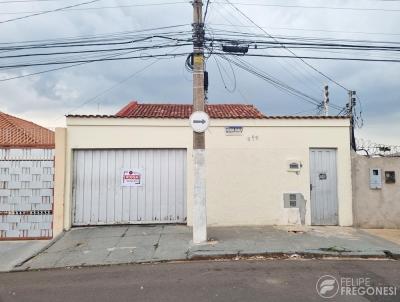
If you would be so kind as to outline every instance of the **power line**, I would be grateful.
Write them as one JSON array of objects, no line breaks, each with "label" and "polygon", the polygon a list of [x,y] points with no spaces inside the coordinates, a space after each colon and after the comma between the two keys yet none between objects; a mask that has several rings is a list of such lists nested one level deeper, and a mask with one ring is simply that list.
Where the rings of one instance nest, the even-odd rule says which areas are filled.
[{"label": "power line", "polygon": [[225,89],[229,92],[232,93],[236,90],[236,78],[234,70],[232,68],[232,73],[234,78],[233,84],[234,82],[233,88],[228,88],[228,87],[225,80],[221,70],[222,68],[224,72],[227,73],[225,69],[222,67],[220,65],[216,57],[215,56],[213,57],[217,67],[220,77]]},{"label": "power line", "polygon": [[[57,12],[63,12],[84,11],[96,10],[109,9],[117,9],[135,7],[142,7],[163,6],[181,4],[186,4],[189,2],[187,1],[176,1],[174,2],[170,2],[148,3],[142,3],[134,4],[120,5],[106,6],[102,6],[83,8],[68,8],[60,10],[55,11]],[[29,14],[38,14],[46,12],[47,11],[20,11],[16,12],[0,12],[0,15],[8,15]]]},{"label": "power line", "polygon": [[[400,63],[400,59],[377,59],[359,58],[355,58],[333,57],[329,57],[307,56],[300,56],[278,55],[256,54],[247,54],[244,56],[259,57],[284,58],[297,59],[301,58],[302,59],[323,60],[329,60],[348,61],[352,61],[373,62],[379,62],[396,63]],[[217,53],[217,52],[214,54],[223,55],[228,55],[225,53],[221,52]]]},{"label": "power line", "polygon": [[206,6],[205,9],[204,18],[203,19],[205,23],[206,21],[207,15],[210,2],[210,0],[207,0]]},{"label": "power line", "polygon": [[29,15],[24,16],[10,19],[2,21],[0,21],[0,24],[2,24],[10,22],[24,19],[32,17],[50,13],[61,11],[66,9],[80,6],[97,2],[102,0],[90,0],[92,1],[84,2],[80,3],[63,7],[58,8],[56,9],[39,12],[33,13]]},{"label": "power line", "polygon": [[[304,28],[284,27],[274,27],[272,26],[268,29],[285,30],[302,31],[323,32],[333,33],[350,34],[355,34],[376,35],[390,35],[399,36],[400,34],[400,33],[375,32],[355,31],[344,31],[336,30],[320,29]],[[226,26],[243,27],[241,28],[249,27],[258,28],[257,26],[243,25],[237,25],[218,23],[212,23],[209,25]]]},{"label": "power line", "polygon": [[[220,56],[225,60],[230,62],[236,66],[264,80],[276,87],[290,94],[298,97],[302,99],[307,102],[317,106],[317,110],[321,106],[321,102],[317,99],[299,90],[294,88],[280,80],[270,75],[264,71],[259,69],[253,65],[243,60],[236,56],[226,55],[228,56]],[[331,107],[337,110],[341,110],[342,108],[332,103],[331,102]]]},{"label": "power line", "polygon": [[[230,2],[230,4],[235,4],[241,6],[247,6],[268,7],[293,8],[310,9],[336,10],[340,10],[361,11],[373,11],[394,12],[399,12],[400,10],[400,9],[375,8],[368,8],[348,7],[326,6],[316,6],[294,5],[275,4],[255,3],[233,2]],[[224,4],[226,3],[220,2],[215,2],[218,3]]]},{"label": "power line", "polygon": [[[159,30],[169,29],[187,26],[191,24],[179,24],[177,25],[172,25],[160,27],[152,28],[148,28],[139,30],[131,31],[116,32],[106,33],[94,35],[84,35],[74,36],[59,38],[50,39],[30,40],[23,41],[5,42],[0,43],[0,45],[13,44],[38,43],[48,43],[52,42],[53,43],[65,41],[69,41],[77,39],[84,40],[100,38],[113,37],[118,36],[131,35],[128,37],[136,37],[142,35],[138,33],[144,33]],[[182,31],[178,32],[171,32],[174,33],[182,33]],[[163,32],[157,34],[168,34]],[[190,31],[184,31],[189,33]]]},{"label": "power line", "polygon": [[[81,62],[83,63],[71,64],[73,65],[64,66],[56,68],[49,69],[37,72],[26,74],[21,75],[12,77],[9,77],[4,79],[0,79],[0,82],[23,78],[36,75],[42,74],[46,73],[74,67],[91,63],[93,62]],[[122,55],[127,54],[127,52],[122,53],[116,54],[115,54],[105,57],[108,58],[117,57]],[[134,51],[130,52],[128,52],[129,53],[136,52]]]},{"label": "power line", "polygon": [[[105,58],[86,60],[74,60],[68,61],[48,62],[42,63],[24,64],[6,65],[0,66],[0,69],[9,68],[19,68],[26,67],[41,66],[56,65],[65,64],[93,62],[110,61],[122,60],[137,59],[145,59],[152,58],[165,57],[169,57],[171,58],[181,56],[185,56],[189,54],[190,53],[186,52],[184,53],[168,54],[168,53],[153,55],[148,55],[134,56],[119,58]],[[173,47],[174,45],[170,46]]]},{"label": "power line", "polygon": [[[60,70],[67,69],[75,67],[82,65],[84,65],[95,62],[94,60],[88,60],[88,61],[60,67],[54,68],[49,69],[37,72],[11,77],[0,79],[0,82],[3,82],[11,80],[23,78],[42,74]],[[106,61],[108,59],[122,56],[130,53],[137,52],[137,49],[133,51],[120,53],[107,56],[103,58],[103,61]]]},{"label": "power line", "polygon": [[84,63],[80,63],[67,66],[60,67],[46,70],[32,73],[20,75],[20,76],[9,77],[4,79],[0,79],[0,82],[3,82],[11,80],[23,78],[31,76],[37,75],[60,70],[74,67],[90,63],[91,62],[86,62]]},{"label": "power line", "polygon": [[[34,56],[53,56],[55,55],[74,54],[92,53],[111,52],[127,50],[143,50],[154,49],[167,48],[172,47],[177,45],[175,43],[174,45],[150,46],[131,47],[125,48],[111,48],[107,49],[85,50],[74,51],[64,52],[42,53],[32,53],[20,55],[16,55],[0,56],[0,59],[11,58],[31,57]],[[187,43],[185,44],[181,44],[178,46],[187,46],[191,45],[191,43]]]},{"label": "power line", "polygon": [[[292,64],[292,62],[279,59],[278,58],[277,62],[281,68],[297,81],[301,82],[306,86],[310,87],[318,93],[319,93],[319,89],[317,90],[316,86],[312,85],[311,86],[310,79],[316,80],[314,81],[318,82],[318,87],[320,87],[320,81],[316,78],[314,73],[311,73],[308,69],[304,69],[298,68],[297,64]],[[221,16],[223,18],[226,20],[230,23],[235,27],[235,25],[222,14],[217,10],[217,11]],[[242,24],[241,20],[240,20],[229,11],[227,10],[230,16],[237,20]],[[298,76],[294,71],[297,70],[297,71],[302,74]],[[284,65],[290,65],[289,69]],[[307,72],[311,77],[310,77],[305,73]],[[262,35],[263,38],[266,35]]]},{"label": "power line", "polygon": [[[297,56],[293,51],[288,48],[284,47],[286,50],[299,59],[310,68],[312,69],[330,81],[347,91],[349,91],[349,89],[348,89],[338,82],[309,63],[304,60],[304,58],[298,57]],[[240,14],[244,17],[250,22],[254,25],[258,27],[259,29],[265,33],[271,38],[278,42],[278,40],[277,40],[264,29],[261,27],[245,14],[228,0],[224,0],[228,3]]]},{"label": "power line", "polygon": [[[92,97],[88,99],[78,106],[68,112],[67,115],[72,113],[73,112],[90,103],[99,97],[107,93],[126,82],[134,77],[140,73],[146,70],[156,63],[160,61],[161,60],[157,59],[144,67],[138,70],[131,74],[127,77],[121,80],[115,84]],[[56,121],[60,118],[57,119],[53,121]]]},{"label": "power line", "polygon": [[[275,39],[290,40],[302,40],[310,42],[311,41],[337,42],[345,42],[357,43],[380,44],[393,44],[400,45],[400,41],[375,40],[367,39],[358,39],[338,38],[334,38],[314,36],[308,36],[286,35],[274,35]],[[265,38],[265,34],[258,34],[247,32],[242,31],[238,31],[209,27],[213,32],[212,37],[219,36],[228,37],[230,36],[235,37],[258,38]]]},{"label": "power line", "polygon": [[29,50],[36,49],[62,48],[75,47],[84,47],[101,46],[122,45],[131,44],[139,42],[144,42],[155,38],[162,39],[170,40],[178,42],[190,42],[190,39],[182,39],[175,37],[171,37],[164,35],[151,35],[153,36],[148,36],[140,38],[135,40],[124,38],[118,40],[124,40],[126,41],[114,42],[109,41],[115,41],[119,39],[103,40],[97,40],[91,41],[85,40],[69,42],[55,43],[49,43],[28,45],[0,47],[0,50],[7,51]]},{"label": "power line", "polygon": [[[164,47],[171,46],[170,40],[168,40],[161,43],[155,44],[151,44],[139,45],[142,47],[131,47],[118,52],[114,51],[111,53],[115,53],[116,56],[127,54],[134,52],[145,51],[147,48],[160,49]],[[84,53],[77,56],[73,54],[68,56],[63,56],[59,57],[57,54],[55,57],[62,61],[64,60],[91,59],[94,57],[98,58],[99,54],[104,54],[104,52],[98,52],[94,51],[89,53]],[[12,61],[12,64],[17,64],[25,63],[23,64],[41,63],[45,63],[51,61],[47,55],[45,60],[41,59],[42,60],[34,60],[36,57],[29,57],[28,56],[29,60],[21,62],[19,57],[18,61]],[[172,43],[176,47],[181,45],[184,43]],[[12,68],[4,68],[1,70],[10,69]],[[76,50],[81,50],[80,48]],[[40,58],[42,56],[37,56]],[[53,58],[54,56],[49,57]],[[100,56],[103,57],[105,56]]]},{"label": "power line", "polygon": [[7,0],[3,1],[0,1],[0,4],[16,3],[20,3],[37,2],[50,2],[61,1],[65,1],[63,0]]},{"label": "power line", "polygon": [[291,47],[306,48],[333,49],[358,50],[390,51],[395,52],[400,51],[400,46],[375,45],[365,44],[349,44],[339,43],[305,42],[299,42],[295,40],[295,42],[287,41],[281,41],[255,40],[237,39],[215,38],[216,37],[208,38],[207,36],[206,40],[209,41],[215,45],[215,43],[219,43],[222,45],[245,45],[249,47],[249,49],[252,45],[254,49],[260,49],[262,45],[267,48],[272,48],[276,47],[280,48]]},{"label": "power line", "polygon": [[298,90],[291,87],[283,82],[260,70],[248,63],[243,61],[236,57],[228,56],[220,56],[225,60],[230,62],[236,66],[262,79],[268,82],[274,86],[300,98],[314,105],[318,105],[319,101],[308,95]]}]

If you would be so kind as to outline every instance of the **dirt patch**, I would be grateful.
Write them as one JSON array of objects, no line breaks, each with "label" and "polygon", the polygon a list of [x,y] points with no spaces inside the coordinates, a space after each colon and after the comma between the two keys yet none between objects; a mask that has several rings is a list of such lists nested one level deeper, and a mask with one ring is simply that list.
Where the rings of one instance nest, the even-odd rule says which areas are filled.
[{"label": "dirt patch", "polygon": [[320,251],[329,252],[339,253],[352,252],[352,251],[345,248],[344,247],[332,246],[333,247],[323,248],[319,248]]}]

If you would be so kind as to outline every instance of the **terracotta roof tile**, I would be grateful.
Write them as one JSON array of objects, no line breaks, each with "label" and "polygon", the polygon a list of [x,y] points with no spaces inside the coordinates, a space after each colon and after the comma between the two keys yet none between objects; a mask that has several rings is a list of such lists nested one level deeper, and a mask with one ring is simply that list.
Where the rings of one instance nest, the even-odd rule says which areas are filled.
[{"label": "terracotta roof tile", "polygon": [[[67,115],[67,117],[86,118],[165,118],[188,119],[192,111],[192,104],[141,104],[135,101],[132,101],[125,106],[118,112],[114,115]],[[296,115],[274,116],[266,116],[259,111],[254,105],[236,104],[210,104],[206,106],[206,111],[212,119],[348,119],[348,116],[300,116]]]},{"label": "terracotta roof tile", "polygon": [[[192,104],[140,104],[137,102],[131,102],[121,109],[116,115],[118,117],[141,118],[171,118],[184,119],[189,118],[192,112]],[[254,105],[236,104],[208,104],[205,111],[210,115],[210,118],[217,119],[260,119],[265,117]]]},{"label": "terracotta roof tile", "polygon": [[54,132],[48,129],[28,121],[0,112],[0,147],[35,148],[54,148]]}]

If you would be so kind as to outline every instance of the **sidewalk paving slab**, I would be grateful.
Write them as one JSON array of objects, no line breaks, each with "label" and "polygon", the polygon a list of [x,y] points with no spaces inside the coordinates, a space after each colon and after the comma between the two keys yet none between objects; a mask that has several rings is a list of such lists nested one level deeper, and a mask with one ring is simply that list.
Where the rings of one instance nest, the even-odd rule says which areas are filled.
[{"label": "sidewalk paving slab", "polygon": [[187,254],[192,237],[192,233],[174,233],[168,232],[162,234],[152,257],[154,261],[165,261],[182,260],[187,258]]},{"label": "sidewalk paving slab", "polygon": [[400,229],[363,229],[363,231],[374,236],[379,237],[392,242],[400,245]]},{"label": "sidewalk paving slab", "polygon": [[20,270],[116,264],[158,262],[180,260],[224,258],[234,258],[240,256],[289,257],[367,257],[382,258],[400,256],[400,245],[370,234],[362,230],[348,227],[288,227],[268,226],[246,227],[208,227],[208,234],[211,241],[201,245],[192,245],[192,228],[181,225],[167,225],[143,226],[133,225],[129,226],[108,226],[84,228],[75,228],[66,233],[64,237],[57,241],[46,250],[14,270]]},{"label": "sidewalk paving slab", "polygon": [[52,241],[48,240],[23,240],[19,241],[0,241],[0,272],[7,272],[13,269],[17,265],[24,262],[44,249]]}]

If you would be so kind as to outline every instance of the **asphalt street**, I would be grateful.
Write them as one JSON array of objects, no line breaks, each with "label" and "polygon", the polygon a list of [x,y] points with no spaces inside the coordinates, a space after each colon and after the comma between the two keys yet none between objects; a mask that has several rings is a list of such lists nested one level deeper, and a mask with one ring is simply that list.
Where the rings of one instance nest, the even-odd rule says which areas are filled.
[{"label": "asphalt street", "polygon": [[[400,301],[400,293],[398,288],[396,296],[366,295],[343,296],[338,293],[333,299],[322,299],[317,292],[316,285],[319,278],[325,275],[330,275],[340,282],[344,279],[356,286],[357,280],[367,280],[372,287],[400,287],[400,262],[389,260],[267,260],[260,261],[233,260],[229,261],[205,261],[174,263],[121,265],[97,267],[4,273],[0,274],[0,302],[17,301],[94,301],[98,302],[109,301],[238,301],[338,301]],[[336,291],[328,287],[324,288],[329,295]]]}]

